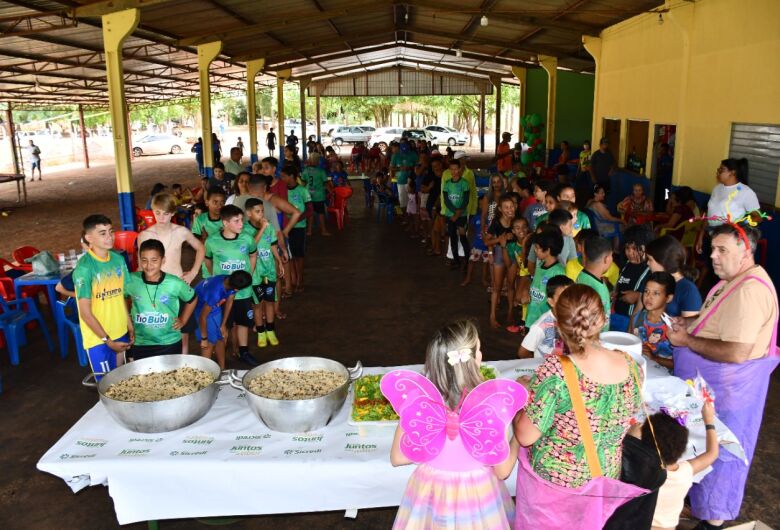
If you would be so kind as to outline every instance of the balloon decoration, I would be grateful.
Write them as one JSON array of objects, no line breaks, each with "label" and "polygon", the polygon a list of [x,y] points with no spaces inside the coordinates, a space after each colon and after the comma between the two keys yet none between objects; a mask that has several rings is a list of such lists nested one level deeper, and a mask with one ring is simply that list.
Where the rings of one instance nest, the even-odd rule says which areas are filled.
[{"label": "balloon decoration", "polygon": [[524,165],[543,166],[546,152],[543,139],[545,130],[545,126],[540,115],[535,113],[526,115],[521,118],[521,125],[523,129],[525,141],[529,148],[521,154],[521,160]]}]

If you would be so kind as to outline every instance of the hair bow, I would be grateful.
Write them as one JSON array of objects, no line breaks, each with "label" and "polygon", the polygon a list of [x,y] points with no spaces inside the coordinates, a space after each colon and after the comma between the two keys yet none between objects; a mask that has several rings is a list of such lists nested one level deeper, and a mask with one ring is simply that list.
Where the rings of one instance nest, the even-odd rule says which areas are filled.
[{"label": "hair bow", "polygon": [[472,357],[470,348],[461,348],[463,349],[448,351],[447,354],[447,361],[453,368],[456,364],[469,361]]}]

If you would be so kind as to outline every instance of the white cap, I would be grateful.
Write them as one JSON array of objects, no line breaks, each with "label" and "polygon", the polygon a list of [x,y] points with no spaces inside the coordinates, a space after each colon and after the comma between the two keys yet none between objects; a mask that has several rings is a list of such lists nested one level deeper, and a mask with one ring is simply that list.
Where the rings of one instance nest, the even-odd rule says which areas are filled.
[{"label": "white cap", "polygon": [[459,151],[455,151],[454,155],[454,159],[457,160],[459,160],[463,158],[466,158],[467,156],[466,152],[462,150],[457,150]]}]

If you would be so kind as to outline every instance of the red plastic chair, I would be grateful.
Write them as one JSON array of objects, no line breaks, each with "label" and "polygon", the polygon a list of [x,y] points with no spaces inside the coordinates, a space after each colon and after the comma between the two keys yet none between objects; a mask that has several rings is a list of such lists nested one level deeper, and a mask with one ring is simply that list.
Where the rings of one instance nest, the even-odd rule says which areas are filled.
[{"label": "red plastic chair", "polygon": [[32,264],[25,262],[25,259],[29,258],[39,253],[40,251],[34,247],[30,246],[23,246],[16,249],[12,252],[12,258],[14,261],[17,268],[24,270],[27,272],[32,272]]},{"label": "red plastic chair", "polygon": [[136,271],[138,267],[137,251],[136,244],[138,232],[132,231],[118,231],[114,232],[114,239],[115,239],[113,248],[127,252],[131,266],[131,271]]},{"label": "red plastic chair", "polygon": [[346,186],[338,186],[333,191],[333,204],[327,208],[327,212],[334,215],[337,227],[339,230],[343,230],[347,217],[347,205],[348,199],[353,195],[353,188]]},{"label": "red plastic chair", "polygon": [[[27,268],[23,268],[4,259],[0,258],[0,281],[9,281],[10,285],[6,284],[6,290],[8,293],[7,299],[14,299],[14,293],[13,278],[7,274],[7,270],[13,270],[21,272],[23,274],[30,272]],[[45,286],[26,286],[22,288],[22,296],[35,298],[42,293],[48,297],[48,292]]]},{"label": "red plastic chair", "polygon": [[156,224],[156,218],[151,210],[143,210],[139,209],[136,211],[137,217],[137,224],[139,232],[144,230]]}]

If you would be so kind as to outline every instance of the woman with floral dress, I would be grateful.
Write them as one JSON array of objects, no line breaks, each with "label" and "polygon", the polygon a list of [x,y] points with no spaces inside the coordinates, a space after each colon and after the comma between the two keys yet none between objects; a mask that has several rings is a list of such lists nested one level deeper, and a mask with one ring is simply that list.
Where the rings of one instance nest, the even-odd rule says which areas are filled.
[{"label": "woman with floral dress", "polygon": [[[630,421],[641,405],[640,373],[637,364],[625,353],[604,348],[598,341],[600,331],[606,320],[602,303],[596,291],[585,285],[571,285],[560,295],[555,308],[558,325],[568,354],[549,355],[527,384],[530,391],[528,404],[515,420],[514,431],[519,443],[527,449],[520,456],[521,466],[526,458],[530,473],[518,473],[517,512],[525,511],[525,524],[517,523],[516,528],[600,528],[613,509],[632,497],[632,492],[616,495],[613,491],[631,487],[616,480],[621,473],[622,441],[630,425]],[[527,481],[538,481],[531,490],[539,492],[546,483],[552,484],[557,494],[579,496],[564,500],[568,509],[551,509],[550,518],[534,519],[539,514],[537,501],[519,492],[529,490]],[[576,376],[576,385],[582,398],[598,462],[589,461],[586,433],[581,433],[574,406],[576,397],[571,394],[564,375],[567,369]],[[622,499],[606,514],[603,506],[618,498]],[[586,490],[592,482],[598,487],[596,491]],[[598,474],[594,473],[594,464],[600,469]]]}]

